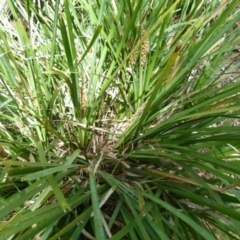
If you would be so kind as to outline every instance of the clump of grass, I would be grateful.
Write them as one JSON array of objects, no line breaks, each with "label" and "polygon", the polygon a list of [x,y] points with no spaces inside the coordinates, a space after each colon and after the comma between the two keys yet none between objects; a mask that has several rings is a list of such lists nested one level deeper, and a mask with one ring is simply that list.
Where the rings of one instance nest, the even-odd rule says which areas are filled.
[{"label": "clump of grass", "polygon": [[[25,2],[8,0],[12,23],[1,18],[0,75],[0,155],[1,159],[0,210],[0,239],[66,239],[225,239],[239,239],[239,149],[239,126],[231,126],[233,119],[238,119],[240,110],[238,65],[232,64],[231,60],[239,28],[235,25],[240,19],[238,1],[186,1],[124,1],[63,1]],[[222,84],[228,77],[234,77],[233,81]]]}]

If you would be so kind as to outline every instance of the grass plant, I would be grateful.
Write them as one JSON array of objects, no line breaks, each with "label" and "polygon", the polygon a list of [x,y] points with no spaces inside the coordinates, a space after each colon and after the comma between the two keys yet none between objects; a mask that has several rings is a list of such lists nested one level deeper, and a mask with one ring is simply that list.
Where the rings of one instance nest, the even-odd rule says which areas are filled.
[{"label": "grass plant", "polygon": [[240,114],[240,89],[238,55],[240,13],[238,0],[190,0],[165,1],[153,0],[125,1],[107,0],[31,1],[7,0],[8,10],[3,13],[0,22],[0,205],[0,239],[76,240],[81,239],[111,240],[132,239],[153,240],[216,239],[231,240],[240,238],[240,179],[240,164],[239,160],[240,134],[239,118]]}]

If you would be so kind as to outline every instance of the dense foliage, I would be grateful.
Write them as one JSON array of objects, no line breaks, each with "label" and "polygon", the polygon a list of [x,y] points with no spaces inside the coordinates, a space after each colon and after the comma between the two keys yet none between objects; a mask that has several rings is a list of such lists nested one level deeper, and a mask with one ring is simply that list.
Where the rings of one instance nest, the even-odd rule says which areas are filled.
[{"label": "dense foliage", "polygon": [[239,239],[240,233],[239,185],[240,165],[239,158],[240,138],[239,116],[240,110],[240,89],[238,56],[239,30],[238,24],[240,19],[238,0],[205,1],[201,0],[169,1],[149,0],[127,1],[106,0],[22,1],[8,0],[8,9],[2,14],[0,28],[0,217],[0,239],[68,239],[72,240],[83,239],[141,239],[145,240],[172,239]]}]

